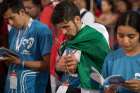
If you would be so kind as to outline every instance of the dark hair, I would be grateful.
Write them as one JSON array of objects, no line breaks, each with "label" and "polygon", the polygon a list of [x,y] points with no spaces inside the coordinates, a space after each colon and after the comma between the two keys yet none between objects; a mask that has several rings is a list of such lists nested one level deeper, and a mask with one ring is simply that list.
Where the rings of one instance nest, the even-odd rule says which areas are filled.
[{"label": "dark hair", "polygon": [[127,10],[131,10],[132,9],[132,5],[130,1],[128,0],[119,0],[125,3],[126,5]]},{"label": "dark hair", "polygon": [[130,26],[136,29],[136,31],[140,33],[140,14],[138,12],[134,11],[128,11],[124,13],[123,13],[118,20],[118,21],[116,25],[115,30],[117,33],[117,28],[122,25],[123,26]]},{"label": "dark hair", "polygon": [[86,5],[86,9],[89,11],[91,7],[90,4],[91,0],[85,0]]},{"label": "dark hair", "polygon": [[23,2],[26,1],[30,1],[36,6],[42,10],[41,1],[42,0],[22,0]]},{"label": "dark hair", "polygon": [[41,4],[41,0],[22,0],[22,2],[26,1],[30,1],[36,6],[42,8]]},{"label": "dark hair", "polygon": [[23,9],[25,10],[23,4],[21,0],[5,0],[3,3],[2,11],[3,15],[9,8],[10,10],[11,8],[12,12],[17,13],[19,13],[20,10]]},{"label": "dark hair", "polygon": [[68,21],[73,20],[75,16],[80,16],[80,11],[76,5],[71,1],[69,1],[65,0],[61,2],[57,5],[56,6],[52,15],[52,23],[55,25],[59,23],[64,21]]},{"label": "dark hair", "polygon": [[33,4],[35,4],[37,6],[41,7],[41,0],[32,0]]}]

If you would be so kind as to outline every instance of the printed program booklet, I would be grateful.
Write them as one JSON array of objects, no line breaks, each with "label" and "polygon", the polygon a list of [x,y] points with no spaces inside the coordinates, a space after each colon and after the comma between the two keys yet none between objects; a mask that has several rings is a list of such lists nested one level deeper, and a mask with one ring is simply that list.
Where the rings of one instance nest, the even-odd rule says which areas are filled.
[{"label": "printed program booklet", "polygon": [[18,57],[18,54],[17,54],[9,49],[2,47],[0,47],[0,60],[4,60],[8,58],[8,55],[10,55]]},{"label": "printed program booklet", "polygon": [[104,79],[103,77],[96,68],[92,67],[91,69],[92,69],[91,77],[93,82],[98,83],[103,86],[105,87],[110,85],[111,84],[121,85],[122,84],[126,81],[125,80],[121,75],[112,75]]}]

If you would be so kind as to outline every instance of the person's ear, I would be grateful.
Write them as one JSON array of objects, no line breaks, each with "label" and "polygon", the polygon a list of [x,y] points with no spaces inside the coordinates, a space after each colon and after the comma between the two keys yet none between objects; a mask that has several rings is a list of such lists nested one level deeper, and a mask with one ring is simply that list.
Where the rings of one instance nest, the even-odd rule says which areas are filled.
[{"label": "person's ear", "polygon": [[81,19],[80,16],[75,16],[74,18],[74,22],[77,24],[81,23]]},{"label": "person's ear", "polygon": [[25,14],[25,10],[23,9],[22,8],[19,12],[20,15],[24,15]]}]

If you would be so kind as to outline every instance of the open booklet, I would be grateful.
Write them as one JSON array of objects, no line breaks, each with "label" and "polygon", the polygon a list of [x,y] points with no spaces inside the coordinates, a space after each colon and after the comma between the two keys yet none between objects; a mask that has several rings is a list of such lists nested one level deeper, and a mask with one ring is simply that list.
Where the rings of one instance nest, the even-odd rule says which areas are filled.
[{"label": "open booklet", "polygon": [[98,83],[103,86],[106,87],[110,85],[111,84],[115,84],[120,85],[124,83],[125,81],[125,79],[120,75],[112,75],[104,79],[103,77],[96,68],[92,67],[91,69],[92,69],[91,77],[93,82]]},{"label": "open booklet", "polygon": [[17,54],[9,49],[2,47],[0,47],[0,60],[3,60],[7,58],[9,56],[7,55],[11,55],[14,56],[19,57],[18,54]]}]

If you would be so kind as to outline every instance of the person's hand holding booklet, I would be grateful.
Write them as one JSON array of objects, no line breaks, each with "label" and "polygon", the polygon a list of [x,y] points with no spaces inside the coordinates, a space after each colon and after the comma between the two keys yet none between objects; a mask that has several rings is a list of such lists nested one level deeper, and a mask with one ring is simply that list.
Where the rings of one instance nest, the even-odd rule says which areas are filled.
[{"label": "person's hand holding booklet", "polygon": [[14,52],[6,48],[2,47],[0,49],[0,61],[2,61],[13,60],[11,58],[15,57],[16,58],[20,57]]},{"label": "person's hand holding booklet", "polygon": [[105,79],[103,77],[96,68],[92,67],[91,70],[92,68],[92,72],[91,77],[93,81],[93,82],[98,83],[104,87],[107,87],[111,85],[118,85],[116,86],[121,85],[125,83],[125,79],[120,75],[112,75],[108,77]]}]

